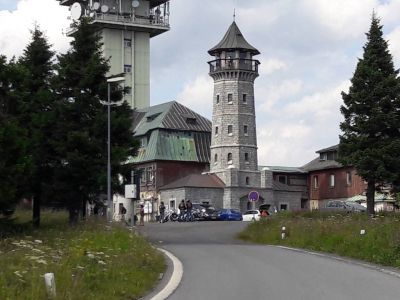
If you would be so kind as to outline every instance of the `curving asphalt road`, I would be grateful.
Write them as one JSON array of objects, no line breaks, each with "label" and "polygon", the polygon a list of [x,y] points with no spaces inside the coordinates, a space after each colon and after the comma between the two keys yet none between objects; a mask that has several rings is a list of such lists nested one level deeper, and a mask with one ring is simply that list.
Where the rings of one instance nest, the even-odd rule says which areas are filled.
[{"label": "curving asphalt road", "polygon": [[380,271],[374,266],[361,265],[351,261],[341,261],[332,257],[314,255],[304,252],[270,246],[248,244],[235,239],[235,234],[243,229],[247,224],[243,222],[200,222],[196,223],[179,223],[149,224],[139,229],[152,243],[171,252],[179,258],[183,264],[184,273],[182,282],[168,300],[245,300],[249,299],[288,300],[294,299],[299,300],[373,300],[391,300],[400,299],[400,272],[394,271],[390,274]]}]

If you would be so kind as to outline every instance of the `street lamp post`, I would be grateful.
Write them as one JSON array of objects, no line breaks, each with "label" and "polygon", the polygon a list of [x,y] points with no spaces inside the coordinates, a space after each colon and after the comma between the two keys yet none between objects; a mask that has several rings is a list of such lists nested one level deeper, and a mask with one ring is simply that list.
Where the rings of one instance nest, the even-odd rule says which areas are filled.
[{"label": "street lamp post", "polygon": [[111,195],[111,128],[110,130],[111,124],[111,87],[111,83],[119,83],[125,81],[124,74],[113,75],[107,78],[108,99],[107,102],[107,131],[108,135],[107,144],[107,220],[112,223],[113,213],[113,205]]}]

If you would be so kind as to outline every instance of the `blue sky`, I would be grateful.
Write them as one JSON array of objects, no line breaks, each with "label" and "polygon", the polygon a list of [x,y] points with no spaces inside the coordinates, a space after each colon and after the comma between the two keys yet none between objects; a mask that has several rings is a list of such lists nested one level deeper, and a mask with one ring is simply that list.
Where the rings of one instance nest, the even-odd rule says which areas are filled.
[{"label": "blue sky", "polygon": [[[362,54],[362,48],[366,41],[365,33],[369,29],[371,14],[374,9],[382,20],[385,37],[389,43],[396,67],[400,68],[400,0],[334,0],[204,0],[200,1],[172,0],[171,5],[171,31],[152,39],[151,50],[151,104],[158,104],[167,101],[176,100],[211,119],[213,83],[208,74],[207,60],[212,60],[207,51],[221,40],[232,21],[233,8],[236,8],[236,21],[246,39],[262,53],[257,58],[261,61],[260,75],[255,84],[259,164],[267,165],[301,166],[316,157],[315,151],[338,143],[339,124],[342,119],[339,110],[342,101],[340,93],[347,90],[358,59]],[[57,0],[0,0],[0,54],[19,55],[29,39],[29,30],[37,20],[58,52],[68,49],[68,39],[61,33],[68,25],[68,9],[59,6]],[[3,10],[15,5],[19,1],[18,9],[11,13]]]},{"label": "blue sky", "polygon": [[12,10],[16,9],[18,0],[0,0],[0,10]]}]

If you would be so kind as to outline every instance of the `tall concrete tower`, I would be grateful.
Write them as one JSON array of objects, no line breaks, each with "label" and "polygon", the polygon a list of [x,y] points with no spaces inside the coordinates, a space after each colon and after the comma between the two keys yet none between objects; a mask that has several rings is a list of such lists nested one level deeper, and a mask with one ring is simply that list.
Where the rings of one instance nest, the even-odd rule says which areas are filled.
[{"label": "tall concrete tower", "polygon": [[254,91],[254,82],[258,75],[258,69],[259,61],[252,58],[261,53],[246,41],[235,22],[233,22],[222,40],[214,47],[207,52],[215,58],[209,62],[210,75],[214,80],[213,113],[212,121],[213,129],[211,143],[211,153],[210,172],[214,173],[224,181],[227,187],[260,187],[260,173],[258,169]]},{"label": "tall concrete tower", "polygon": [[[92,25],[96,28],[102,37],[104,57],[110,58],[110,67],[109,76],[125,72],[125,85],[131,87],[130,92],[125,96],[125,100],[130,104],[132,108],[144,108],[150,106],[150,38],[165,32],[169,30],[169,0],[59,0],[61,5],[69,7],[72,20],[78,20],[83,16],[90,17]],[[72,30],[66,33],[71,34]]]}]

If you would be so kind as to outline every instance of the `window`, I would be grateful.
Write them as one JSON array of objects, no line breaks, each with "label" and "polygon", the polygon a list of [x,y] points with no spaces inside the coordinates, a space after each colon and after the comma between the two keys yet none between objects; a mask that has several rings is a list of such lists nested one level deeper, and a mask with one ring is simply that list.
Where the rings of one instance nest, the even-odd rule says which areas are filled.
[{"label": "window", "polygon": [[227,160],[228,164],[232,164],[232,153],[228,153]]},{"label": "window", "polygon": [[220,94],[216,95],[216,104],[219,104],[220,100],[220,95],[218,95]]},{"label": "window", "polygon": [[219,129],[217,125],[215,128],[215,135],[218,135],[219,131]]},{"label": "window", "polygon": [[248,135],[248,126],[246,125],[245,124],[243,128],[244,132],[244,135]]},{"label": "window", "polygon": [[313,182],[314,184],[313,183],[314,189],[318,189],[318,176],[314,175],[316,176],[313,176]]},{"label": "window", "polygon": [[346,182],[349,187],[352,183],[352,176],[351,172],[346,172]]},{"label": "window", "polygon": [[131,95],[132,94],[132,90],[131,87],[125,87],[125,91],[126,95]]},{"label": "window", "polygon": [[233,125],[228,125],[228,135],[231,135],[229,136],[233,135]]},{"label": "window", "polygon": [[287,176],[283,175],[278,175],[278,180],[280,183],[287,184]]},{"label": "window", "polygon": [[250,185],[250,181],[249,177],[246,177],[245,182],[246,180],[246,185]]},{"label": "window", "polygon": [[320,160],[327,160],[327,153],[320,153]]},{"label": "window", "polygon": [[139,169],[140,174],[141,178],[140,176],[141,180],[141,183],[146,183],[147,181],[147,173],[146,173],[144,168],[140,168],[142,169]]},{"label": "window", "polygon": [[153,182],[154,178],[153,168],[152,167],[148,167],[147,170],[147,181],[149,182]]},{"label": "window", "polygon": [[330,187],[334,187],[335,185],[335,175],[333,174],[331,174],[329,180],[329,185]]},{"label": "window", "polygon": [[229,93],[228,96],[228,104],[233,104],[233,94]]},{"label": "window", "polygon": [[214,162],[217,163],[218,161],[218,154],[215,154],[214,157]]},{"label": "window", "polygon": [[186,119],[186,123],[188,124],[195,125],[197,123],[197,119],[194,117],[187,117]]},{"label": "window", "polygon": [[124,73],[131,73],[132,71],[132,66],[130,65],[124,65]]},{"label": "window", "polygon": [[245,153],[245,162],[248,163],[249,161],[249,153]]},{"label": "window", "polygon": [[173,200],[168,201],[170,202],[170,209],[175,209],[176,207],[175,208],[176,202],[177,201]]},{"label": "window", "polygon": [[282,211],[286,211],[288,208],[288,204],[280,204],[280,210]]},{"label": "window", "polygon": [[247,94],[243,94],[242,96],[242,100],[245,105],[247,102]]},{"label": "window", "polygon": [[124,46],[127,48],[131,48],[132,46],[132,40],[130,39],[124,39]]},{"label": "window", "polygon": [[140,146],[142,147],[146,147],[147,142],[147,138],[145,137],[144,137],[140,139]]}]

